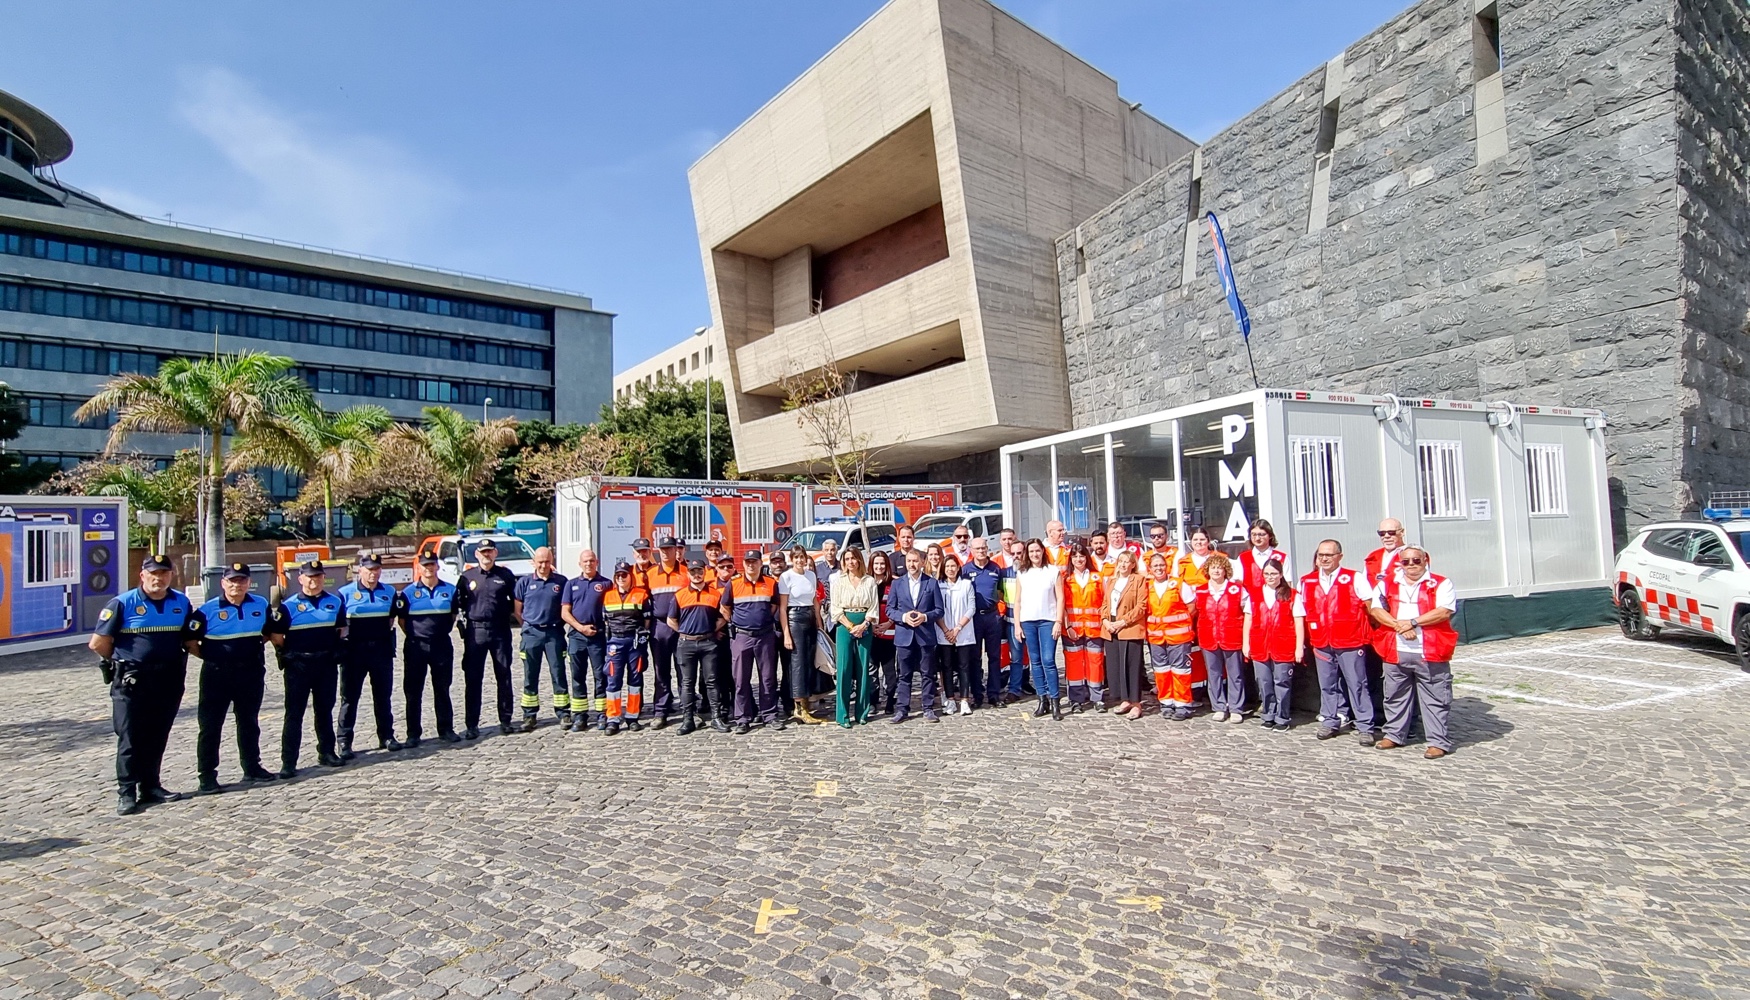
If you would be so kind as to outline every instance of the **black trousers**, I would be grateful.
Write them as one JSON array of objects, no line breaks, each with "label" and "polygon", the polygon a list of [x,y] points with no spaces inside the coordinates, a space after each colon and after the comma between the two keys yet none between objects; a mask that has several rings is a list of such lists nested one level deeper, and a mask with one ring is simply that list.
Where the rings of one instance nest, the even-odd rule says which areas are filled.
[{"label": "black trousers", "polygon": [[462,664],[465,688],[464,697],[464,720],[468,729],[478,728],[482,709],[484,670],[488,654],[491,659],[495,678],[497,715],[502,726],[511,724],[513,708],[511,663],[514,655],[513,645],[509,627],[470,623],[463,634],[464,642]]},{"label": "black trousers", "polygon": [[356,642],[349,640],[342,660],[340,708],[336,729],[339,740],[348,747],[352,742],[359,704],[366,678],[370,681],[376,732],[379,742],[394,736],[392,705],[394,652],[393,643],[390,639],[376,642]]},{"label": "black trousers", "polygon": [[664,622],[659,620],[654,624],[647,648],[648,654],[646,669],[653,678],[653,694],[647,713],[658,718],[664,718],[685,712],[685,703],[676,704],[673,687],[678,648],[678,635]]},{"label": "black trousers", "polygon": [[795,649],[784,649],[780,638],[780,652],[784,654],[784,672],[782,689],[787,699],[805,699],[819,692],[821,686],[817,682],[819,671],[815,668],[818,630],[813,605],[805,608],[791,608],[788,613],[788,622]]},{"label": "black trousers", "polygon": [[676,647],[675,666],[680,689],[677,710],[682,716],[693,715],[709,720],[715,719],[727,722],[730,714],[728,705],[724,697],[725,691],[718,683],[719,645],[715,639],[679,639]]},{"label": "black trousers", "polygon": [[186,679],[186,661],[178,665],[147,668],[118,662],[116,678],[111,687],[113,729],[117,736],[116,773],[119,788],[144,790],[161,787],[161,764],[171,729],[180,706]]},{"label": "black trousers", "polygon": [[265,687],[265,665],[261,662],[228,663],[208,660],[204,662],[200,672],[197,709],[198,731],[196,747],[197,772],[200,778],[216,780],[225,718],[228,713],[234,715],[239,762],[245,774],[261,767],[259,713]]},{"label": "black trousers", "polygon": [[285,712],[281,738],[281,754],[282,768],[293,769],[297,766],[306,708],[314,704],[314,723],[318,753],[332,755],[335,751],[334,715],[339,673],[337,657],[331,655],[283,654],[281,660],[286,692]]},{"label": "black trousers", "polygon": [[453,670],[453,647],[447,632],[430,639],[408,637],[403,646],[404,682],[408,739],[420,739],[422,731],[422,695],[428,672],[431,680],[438,735],[447,735],[454,731],[453,708],[450,692]]},{"label": "black trousers", "polygon": [[876,682],[875,696],[871,699],[881,713],[889,713],[894,710],[897,686],[897,671],[896,650],[891,638],[876,637],[871,642],[871,679]]}]

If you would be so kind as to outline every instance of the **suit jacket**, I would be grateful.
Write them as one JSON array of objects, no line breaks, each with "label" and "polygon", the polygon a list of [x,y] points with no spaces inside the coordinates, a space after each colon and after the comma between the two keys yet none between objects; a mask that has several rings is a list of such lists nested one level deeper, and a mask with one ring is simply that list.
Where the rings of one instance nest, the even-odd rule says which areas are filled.
[{"label": "suit jacket", "polygon": [[[894,623],[894,643],[896,647],[917,646],[932,649],[937,643],[934,625],[944,616],[944,605],[937,581],[927,575],[920,578],[918,601],[914,604],[911,593],[911,582],[909,576],[902,576],[894,580],[888,590],[888,616]],[[904,624],[904,615],[913,610],[922,612],[929,618],[923,625],[913,628]]]},{"label": "suit jacket", "polygon": [[1147,615],[1146,595],[1151,581],[1140,574],[1132,574],[1119,599],[1116,616],[1112,614],[1110,594],[1108,590],[1101,616],[1103,622],[1109,617],[1115,617],[1122,623],[1117,633],[1113,634],[1110,627],[1105,627],[1107,639],[1138,640],[1146,638],[1145,622]]}]

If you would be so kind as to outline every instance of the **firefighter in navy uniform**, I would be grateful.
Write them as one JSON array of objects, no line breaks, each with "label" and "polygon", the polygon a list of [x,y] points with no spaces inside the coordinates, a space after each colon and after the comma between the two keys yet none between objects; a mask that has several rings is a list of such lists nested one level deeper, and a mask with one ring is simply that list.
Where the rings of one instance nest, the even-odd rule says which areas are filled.
[{"label": "firefighter in navy uniform", "polygon": [[300,567],[300,593],[289,596],[274,609],[266,632],[278,650],[279,665],[284,676],[286,705],[281,738],[281,779],[296,777],[305,710],[313,702],[319,764],[339,767],[345,762],[336,754],[334,720],[339,668],[347,626],[346,607],[339,597],[327,591],[324,567],[319,560],[310,560]]},{"label": "firefighter in navy uniform", "polygon": [[511,663],[514,655],[511,632],[517,577],[508,569],[496,564],[497,546],[491,539],[485,539],[476,547],[476,564],[463,572],[457,586],[457,602],[461,618],[458,628],[463,638],[464,714],[467,739],[477,739],[482,705],[485,661],[490,654],[495,677],[496,705],[502,735],[512,734],[512,686]]},{"label": "firefighter in navy uniform", "polygon": [[356,719],[365,681],[370,680],[375,727],[380,749],[398,751],[403,747],[394,737],[392,705],[394,650],[394,619],[403,598],[393,587],[380,582],[381,562],[374,554],[363,553],[356,562],[356,580],[342,587],[338,595],[345,605],[348,626],[341,669],[340,706],[337,725],[338,755],[344,760],[354,759],[352,748]]},{"label": "firefighter in navy uniform", "polygon": [[203,661],[199,677],[196,756],[200,794],[222,792],[217,773],[223,726],[227,712],[234,713],[239,758],[245,782],[274,781],[275,775],[261,767],[259,712],[264,692],[265,664],[264,654],[265,632],[271,610],[266,599],[250,592],[251,574],[246,563],[231,563],[221,579],[222,595],[204,603],[195,613],[200,637],[196,653]]},{"label": "firefighter in navy uniform", "polygon": [[543,660],[549,669],[556,720],[562,729],[569,730],[572,724],[572,707],[565,662],[565,623],[560,613],[568,579],[555,571],[553,549],[543,546],[534,551],[534,573],[518,579],[514,592],[516,616],[523,626],[519,640],[519,655],[523,663],[522,730],[530,733],[536,728],[539,712],[539,683]]},{"label": "firefighter in navy uniform", "polygon": [[644,658],[646,654],[652,620],[652,604],[648,591],[637,582],[634,568],[622,560],[614,567],[614,587],[603,594],[603,614],[607,637],[606,664],[607,668],[606,731],[610,735],[619,732],[622,722],[622,704],[624,709],[624,726],[635,732],[644,728],[640,720]]},{"label": "firefighter in navy uniform", "polygon": [[170,587],[172,566],[163,554],[150,554],[143,560],[139,587],[123,593],[104,607],[88,646],[101,657],[100,669],[111,690],[113,727],[118,737],[116,764],[119,816],[135,813],[142,802],[174,802],[181,796],[162,787],[160,775],[163,755],[184,692],[187,659],[200,632],[190,600]]},{"label": "firefighter in navy uniform", "polygon": [[407,728],[406,746],[417,747],[421,741],[423,687],[429,672],[431,680],[438,736],[447,742],[459,742],[461,738],[454,730],[453,709],[450,690],[455,652],[449,635],[456,625],[456,587],[437,578],[439,560],[434,553],[419,557],[415,581],[403,591],[397,614],[404,637],[403,654]]}]

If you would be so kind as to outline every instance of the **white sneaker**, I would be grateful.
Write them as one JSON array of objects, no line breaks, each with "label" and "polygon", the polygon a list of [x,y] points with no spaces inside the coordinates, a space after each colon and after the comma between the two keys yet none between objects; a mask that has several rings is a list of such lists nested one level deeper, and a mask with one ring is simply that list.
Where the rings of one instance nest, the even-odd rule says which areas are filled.
[{"label": "white sneaker", "polygon": [[1242,724],[1244,720],[1242,713],[1236,712],[1229,717],[1228,722],[1232,724]]},{"label": "white sneaker", "polygon": [[1213,721],[1219,723],[1227,721],[1229,715],[1224,711],[1215,711],[1210,717]]},{"label": "white sneaker", "polygon": [[962,699],[960,706],[960,715],[965,716],[970,716],[974,712],[970,700]]}]

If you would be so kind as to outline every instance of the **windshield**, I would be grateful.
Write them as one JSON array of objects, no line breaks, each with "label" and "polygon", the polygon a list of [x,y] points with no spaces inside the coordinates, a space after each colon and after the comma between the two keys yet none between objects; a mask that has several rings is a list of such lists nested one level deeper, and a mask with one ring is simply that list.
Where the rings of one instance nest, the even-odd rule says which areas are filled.
[{"label": "windshield", "polygon": [[1728,536],[1737,548],[1741,556],[1746,562],[1750,564],[1750,531],[1743,531],[1739,532],[1727,532]]},{"label": "windshield", "polygon": [[918,539],[927,539],[932,540],[950,538],[955,530],[965,523],[962,518],[954,517],[947,518],[928,518],[920,519],[915,529],[915,534]]},{"label": "windshield", "polygon": [[[524,542],[519,539],[494,539],[498,549],[497,558],[499,562],[521,560],[532,561],[534,555]],[[479,542],[469,542],[464,544],[464,561],[471,563],[477,562],[476,553],[479,547]]]},{"label": "windshield", "polygon": [[821,550],[829,539],[840,547],[844,547],[847,528],[811,528],[798,532],[784,545],[787,549],[799,544],[812,552]]}]

